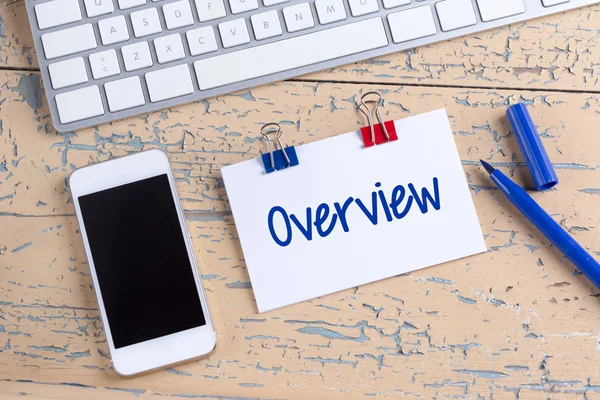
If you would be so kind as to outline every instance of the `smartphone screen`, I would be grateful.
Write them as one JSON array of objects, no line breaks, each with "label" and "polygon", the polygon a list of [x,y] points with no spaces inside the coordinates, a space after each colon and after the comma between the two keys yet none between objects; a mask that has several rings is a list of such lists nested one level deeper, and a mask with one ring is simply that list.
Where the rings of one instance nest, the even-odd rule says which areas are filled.
[{"label": "smartphone screen", "polygon": [[204,325],[206,323],[191,264],[189,258],[167,174],[150,178],[78,197],[82,216],[99,284],[99,290],[102,296],[115,348],[120,348]]}]

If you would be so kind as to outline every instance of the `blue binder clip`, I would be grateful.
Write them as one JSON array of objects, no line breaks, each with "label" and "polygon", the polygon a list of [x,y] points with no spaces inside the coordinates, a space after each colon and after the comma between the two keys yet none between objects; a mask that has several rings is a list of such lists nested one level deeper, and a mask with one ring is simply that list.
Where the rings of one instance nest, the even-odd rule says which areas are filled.
[{"label": "blue binder clip", "polygon": [[[280,125],[276,123],[271,123],[264,125],[261,129],[261,134],[263,135],[263,139],[269,144],[269,153],[261,155],[265,167],[266,173],[270,173],[279,170],[298,165],[299,163],[297,155],[294,146],[284,147],[281,140],[283,134]],[[268,135],[274,132],[279,146],[279,150],[275,150],[272,142]]]}]

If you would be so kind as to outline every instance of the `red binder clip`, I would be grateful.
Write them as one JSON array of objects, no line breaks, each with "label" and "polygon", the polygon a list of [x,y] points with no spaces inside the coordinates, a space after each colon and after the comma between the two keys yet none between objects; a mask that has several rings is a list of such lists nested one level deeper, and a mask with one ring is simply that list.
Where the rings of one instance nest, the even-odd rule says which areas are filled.
[{"label": "red binder clip", "polygon": [[[398,140],[396,131],[394,121],[389,121],[383,122],[380,111],[380,107],[383,107],[384,99],[382,95],[376,91],[371,91],[364,94],[360,99],[361,104],[358,106],[358,110],[365,116],[368,122],[368,126],[361,128],[361,133],[365,148],[393,141]],[[366,103],[371,103],[375,104],[375,115],[379,123],[375,124],[374,125],[372,116],[373,112]],[[365,99],[369,96],[377,96],[377,99]]]}]

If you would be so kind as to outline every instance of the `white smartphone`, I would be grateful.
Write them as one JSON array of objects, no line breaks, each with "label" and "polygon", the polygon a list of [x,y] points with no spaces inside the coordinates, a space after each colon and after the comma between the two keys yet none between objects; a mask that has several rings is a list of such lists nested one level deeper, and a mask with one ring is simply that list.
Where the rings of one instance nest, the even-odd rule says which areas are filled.
[{"label": "white smartphone", "polygon": [[115,371],[120,375],[129,376],[209,354],[215,348],[216,340],[185,220],[177,194],[173,177],[166,154],[159,150],[150,150],[75,170],[70,179],[70,187],[98,302],[99,308]]}]

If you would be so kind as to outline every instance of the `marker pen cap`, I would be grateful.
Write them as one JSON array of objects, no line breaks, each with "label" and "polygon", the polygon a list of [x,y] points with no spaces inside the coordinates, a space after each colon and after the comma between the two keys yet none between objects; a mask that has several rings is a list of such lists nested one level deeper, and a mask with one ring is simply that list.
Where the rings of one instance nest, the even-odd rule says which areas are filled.
[{"label": "marker pen cap", "polygon": [[548,156],[525,104],[519,103],[508,108],[506,114],[515,134],[537,189],[541,191],[549,189],[555,186],[558,182],[557,176]]}]

